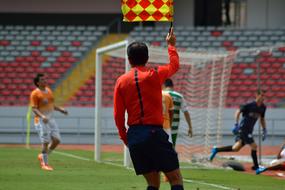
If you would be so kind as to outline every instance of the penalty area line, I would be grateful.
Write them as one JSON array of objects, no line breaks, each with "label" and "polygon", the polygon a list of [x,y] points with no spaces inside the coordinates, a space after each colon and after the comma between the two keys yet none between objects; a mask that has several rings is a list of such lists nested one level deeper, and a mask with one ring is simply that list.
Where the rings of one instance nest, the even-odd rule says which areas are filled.
[{"label": "penalty area line", "polygon": [[[194,183],[196,184],[205,185],[221,189],[226,190],[235,190],[235,189],[221,185],[214,184],[196,180],[192,180],[183,178],[183,181],[187,183]],[[68,153],[61,152],[57,151],[52,151],[55,153],[64,156],[69,157],[80,160],[87,161],[94,161],[94,160],[87,158],[83,157]],[[107,162],[102,161],[101,163],[118,167],[125,168],[125,167],[119,164],[117,164],[110,162],[107,161]],[[134,171],[134,169],[132,168],[128,168],[126,169]]]}]

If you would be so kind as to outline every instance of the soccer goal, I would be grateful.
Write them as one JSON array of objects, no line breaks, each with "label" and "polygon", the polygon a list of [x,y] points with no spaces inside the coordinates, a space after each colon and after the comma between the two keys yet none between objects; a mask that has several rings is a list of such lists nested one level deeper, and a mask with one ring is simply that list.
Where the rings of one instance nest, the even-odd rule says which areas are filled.
[{"label": "soccer goal", "polygon": [[[205,160],[209,153],[209,147],[215,144],[219,144],[221,137],[222,122],[225,99],[232,66],[235,54],[227,52],[213,52],[192,50],[188,51],[179,51],[181,68],[172,78],[174,82],[176,90],[183,94],[188,104],[192,121],[194,135],[191,139],[187,135],[188,128],[184,120],[181,121],[178,134],[177,151],[181,162],[191,162],[199,160]],[[95,122],[95,160],[100,162],[102,159],[101,154],[102,150],[101,146],[108,144],[114,146],[123,145],[119,139],[113,117],[113,91],[116,80],[120,75],[127,71],[129,67],[126,57],[126,48],[129,41],[124,41],[98,49],[96,55],[96,79]],[[154,47],[149,47],[149,61],[148,66],[153,67],[165,64],[169,62],[166,48]],[[127,149],[125,146],[124,156],[122,164],[126,166],[130,166],[129,158]]]}]

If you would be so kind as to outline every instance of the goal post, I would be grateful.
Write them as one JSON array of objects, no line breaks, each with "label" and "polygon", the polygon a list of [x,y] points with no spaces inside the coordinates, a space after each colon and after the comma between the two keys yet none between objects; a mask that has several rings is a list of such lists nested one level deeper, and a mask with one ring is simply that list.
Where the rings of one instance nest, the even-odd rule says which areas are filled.
[{"label": "goal post", "polygon": [[[194,137],[190,138],[187,135],[187,126],[184,119],[181,121],[178,134],[177,151],[179,155],[180,161],[189,163],[198,158],[205,158],[209,153],[209,147],[217,143],[221,138],[221,129],[223,117],[223,111],[228,83],[235,54],[230,52],[214,52],[193,50],[189,51],[185,51],[179,50],[180,64],[180,69],[172,78],[175,85],[175,90],[183,94],[189,108],[192,121]],[[126,51],[128,40],[97,49],[96,55],[95,109],[95,152],[94,159],[99,162],[102,162],[101,153],[101,148],[102,142],[101,135],[114,134],[109,138],[119,139],[116,127],[114,122],[112,110],[113,104],[113,90],[116,80],[120,75],[129,70],[129,66]],[[149,46],[149,60],[147,66],[154,67],[169,63],[168,53],[166,48]],[[119,163],[126,167],[130,167],[131,163],[127,147],[125,145],[124,150],[123,163]],[[106,106],[109,107],[108,120],[113,122],[104,121],[102,124],[102,118],[107,116],[102,116],[102,110],[106,109]],[[112,145],[121,144],[121,141],[117,141]],[[112,126],[107,126],[111,123]],[[113,159],[111,162],[115,162]]]},{"label": "goal post", "polygon": [[[119,48],[121,48],[125,50],[125,52],[128,45],[128,40],[125,40],[120,42],[103,47],[96,50],[96,54],[95,71],[96,74],[95,81],[95,126],[94,130],[95,132],[95,139],[94,137],[95,145],[94,158],[96,162],[101,162],[101,137],[102,117],[102,113],[101,115],[102,107],[102,58],[104,53],[115,50]],[[124,146],[124,166],[129,167],[130,165],[130,160],[128,154],[128,150],[126,146]],[[129,69],[127,58],[127,54],[125,53],[125,64],[125,71],[127,72]]]}]

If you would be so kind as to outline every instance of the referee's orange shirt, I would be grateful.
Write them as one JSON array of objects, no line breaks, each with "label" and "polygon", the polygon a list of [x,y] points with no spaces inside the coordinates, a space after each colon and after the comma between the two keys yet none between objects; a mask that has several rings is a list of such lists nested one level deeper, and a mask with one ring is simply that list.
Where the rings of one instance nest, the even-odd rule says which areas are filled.
[{"label": "referee's orange shirt", "polygon": [[127,122],[128,126],[137,125],[163,125],[162,104],[162,91],[161,87],[165,80],[171,76],[178,71],[179,67],[179,57],[175,47],[170,45],[168,47],[168,52],[170,60],[169,64],[157,67],[157,69],[140,66],[134,67],[128,72],[122,75],[117,79],[114,91],[114,116],[115,122],[119,132],[120,138],[127,144],[126,134],[125,119],[125,110],[128,114],[128,120]]}]

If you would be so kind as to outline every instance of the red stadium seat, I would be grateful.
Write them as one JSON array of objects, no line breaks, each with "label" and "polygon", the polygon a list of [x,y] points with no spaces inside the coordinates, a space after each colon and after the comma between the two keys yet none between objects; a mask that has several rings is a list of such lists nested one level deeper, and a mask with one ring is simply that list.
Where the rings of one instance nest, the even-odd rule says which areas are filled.
[{"label": "red stadium seat", "polygon": [[22,93],[22,92],[18,90],[14,90],[13,92],[12,90],[12,95],[16,96],[20,96]]},{"label": "red stadium seat", "polygon": [[46,57],[40,56],[36,58],[36,61],[41,63],[46,61],[48,59]]},{"label": "red stadium seat", "polygon": [[272,77],[272,79],[277,80],[282,78],[283,77],[279,74],[273,74]]},{"label": "red stadium seat", "polygon": [[236,97],[240,96],[239,92],[229,92],[229,97]]},{"label": "red stadium seat", "polygon": [[8,74],[7,72],[7,77],[12,79],[17,77],[17,73],[13,72],[9,72]]},{"label": "red stadium seat", "polygon": [[61,67],[59,68],[57,68],[57,72],[62,73],[63,73],[67,70],[65,68]]},{"label": "red stadium seat", "polygon": [[35,73],[36,71],[36,69],[32,67],[26,67],[25,71],[28,73]]},{"label": "red stadium seat", "polygon": [[17,78],[15,79],[13,79],[13,83],[16,84],[22,84],[23,83],[23,79]]},{"label": "red stadium seat", "polygon": [[19,63],[17,62],[11,62],[9,65],[12,67],[19,67]]},{"label": "red stadium seat", "polygon": [[72,53],[68,51],[64,51],[60,54],[64,57],[71,57],[72,55]]},{"label": "red stadium seat", "polygon": [[49,77],[53,79],[57,79],[60,78],[60,74],[58,73],[53,73],[49,74]]},{"label": "red stadium seat", "polygon": [[41,44],[41,42],[39,41],[32,41],[31,44],[33,46],[40,46]]},{"label": "red stadium seat", "polygon": [[10,96],[11,95],[11,91],[7,89],[1,92],[2,94],[2,95],[6,96]]},{"label": "red stadium seat", "polygon": [[49,78],[48,80],[48,84],[51,85],[55,83],[56,81],[53,79]]},{"label": "red stadium seat", "polygon": [[9,40],[0,40],[0,46],[9,46],[11,43]]},{"label": "red stadium seat", "polygon": [[238,74],[242,73],[243,70],[239,68],[233,68],[232,73],[234,74]]},{"label": "red stadium seat", "polygon": [[224,41],[222,45],[225,47],[229,47],[233,46],[233,42],[231,41]]},{"label": "red stadium seat", "polygon": [[212,31],[211,34],[212,36],[217,37],[221,36],[222,34],[222,32],[220,31]]},{"label": "red stadium seat", "polygon": [[15,72],[20,73],[18,74],[22,73],[25,73],[25,69],[24,68],[19,66],[20,67],[15,68]]},{"label": "red stadium seat", "polygon": [[12,84],[12,80],[7,78],[5,79],[4,80],[3,78],[2,83],[7,85]]},{"label": "red stadium seat", "polygon": [[25,78],[27,79],[23,79],[23,83],[26,84],[30,85],[33,84],[33,79]]},{"label": "red stadium seat", "polygon": [[256,82],[251,80],[250,80],[243,81],[243,84],[246,85],[251,85],[255,83]]},{"label": "red stadium seat", "polygon": [[73,57],[68,57],[66,60],[68,61],[66,62],[73,63],[77,62],[77,59]]},{"label": "red stadium seat", "polygon": [[0,79],[5,78],[7,77],[5,76],[7,76],[5,72],[0,72]]},{"label": "red stadium seat", "polygon": [[35,57],[29,56],[24,58],[25,60],[26,61],[30,63],[32,63],[36,61]]},{"label": "red stadium seat", "polygon": [[58,68],[62,66],[63,65],[57,62],[56,62],[52,64],[53,67]]},{"label": "red stadium seat", "polygon": [[18,85],[14,84],[10,84],[9,86],[8,84],[6,88],[9,90],[14,90],[18,88]]},{"label": "red stadium seat", "polygon": [[46,71],[48,74],[55,73],[56,69],[51,67],[47,67],[49,68],[46,68]]},{"label": "red stadium seat", "polygon": [[259,55],[263,57],[268,57],[272,56],[272,53],[267,51],[262,51],[262,53],[261,51]]},{"label": "red stadium seat", "polygon": [[5,69],[4,67],[4,71],[8,73],[14,72],[14,68],[9,66],[8,65]]},{"label": "red stadium seat", "polygon": [[50,45],[46,47],[46,50],[50,52],[52,52],[56,51],[57,48],[54,46]]},{"label": "red stadium seat", "polygon": [[71,64],[69,63],[63,63],[62,66],[67,69],[68,68],[72,67],[71,66]]},{"label": "red stadium seat", "polygon": [[36,57],[40,56],[41,53],[38,51],[32,51],[31,54],[31,56]]},{"label": "red stadium seat", "polygon": [[278,51],[285,52],[285,47],[281,47],[277,49],[280,50]]},{"label": "red stadium seat", "polygon": [[25,58],[20,56],[18,57],[17,58],[16,56],[15,61],[20,62],[18,63],[24,62]]},{"label": "red stadium seat", "polygon": [[253,80],[257,80],[257,78],[258,78],[256,74],[251,74],[250,76],[249,74],[249,79]]},{"label": "red stadium seat", "polygon": [[267,74],[271,74],[276,73],[276,69],[272,68],[267,68],[266,72]]},{"label": "red stadium seat", "polygon": [[270,75],[262,74],[260,75],[260,79],[265,80],[270,78]]},{"label": "red stadium seat", "polygon": [[273,63],[272,66],[272,68],[277,69],[281,68],[282,67],[280,63]]},{"label": "red stadium seat", "polygon": [[280,98],[284,99],[285,97],[285,92],[284,91],[282,92],[276,92],[276,95],[274,95],[278,98]]},{"label": "red stadium seat", "polygon": [[259,65],[261,66],[259,67],[266,69],[271,67],[271,64],[267,63],[263,63]]},{"label": "red stadium seat", "polygon": [[[41,64],[37,62],[34,62],[30,63],[30,66],[34,68],[36,68],[40,67]],[[33,59],[34,59],[34,58],[33,57]]]},{"label": "red stadium seat", "polygon": [[280,63],[285,63],[285,57],[279,57],[281,58],[277,58],[277,62]]}]

